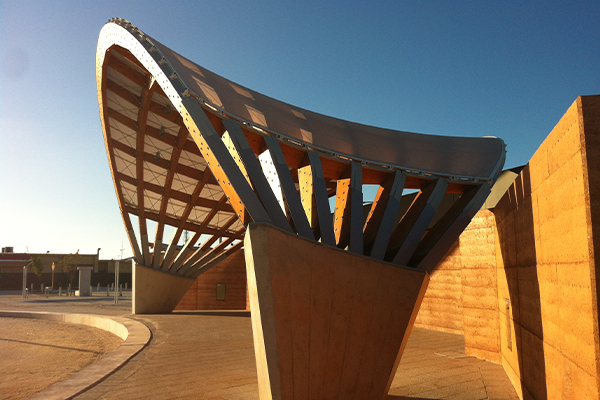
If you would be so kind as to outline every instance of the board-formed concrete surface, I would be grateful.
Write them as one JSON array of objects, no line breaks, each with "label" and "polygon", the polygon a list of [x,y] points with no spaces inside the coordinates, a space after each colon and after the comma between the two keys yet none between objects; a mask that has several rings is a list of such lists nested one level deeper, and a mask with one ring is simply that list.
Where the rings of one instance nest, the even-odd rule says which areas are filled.
[{"label": "board-formed concrete surface", "polygon": [[[75,399],[211,399],[216,400],[259,399],[251,329],[250,313],[245,311],[204,312],[194,311],[159,315],[140,315],[131,317],[149,326],[153,338],[146,347],[121,368],[96,386],[81,394]],[[424,399],[505,399],[514,400],[518,398],[501,366],[465,356],[463,336],[414,328],[390,390],[390,400],[409,398]],[[19,296],[0,295],[0,308],[36,311],[51,311],[58,308],[62,312],[130,316],[127,302],[116,305],[106,301],[80,299],[67,301],[31,295],[29,301],[22,301]]]},{"label": "board-formed concrete surface", "polygon": [[358,256],[295,236],[266,224],[251,224],[248,228],[244,243],[259,391],[261,399],[382,399],[389,390],[429,281],[426,271],[396,265]]},{"label": "board-formed concrete surface", "polygon": [[135,264],[132,270],[133,289],[132,304],[132,314],[160,313],[167,313],[173,310],[190,287],[194,283],[194,279],[185,277],[175,276],[143,267]]}]

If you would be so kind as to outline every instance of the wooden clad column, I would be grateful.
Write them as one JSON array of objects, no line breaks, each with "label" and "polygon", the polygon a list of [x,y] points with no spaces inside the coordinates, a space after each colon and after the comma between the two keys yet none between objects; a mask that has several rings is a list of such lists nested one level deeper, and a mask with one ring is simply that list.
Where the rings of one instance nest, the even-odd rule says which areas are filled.
[{"label": "wooden clad column", "polygon": [[402,265],[407,265],[409,260],[429,226],[442,199],[448,186],[448,182],[444,178],[439,178],[421,190],[402,219],[392,235],[388,247],[393,248],[399,243],[399,248],[392,259],[395,264]]},{"label": "wooden clad column", "polygon": [[310,163],[313,186],[313,193],[318,216],[321,240],[324,243],[331,246],[336,246],[336,241],[329,203],[326,183],[319,154],[309,149],[307,152]]},{"label": "wooden clad column", "polygon": [[186,125],[192,137],[198,146],[212,173],[223,190],[227,195],[233,208],[245,224],[245,211],[246,209],[254,222],[272,222],[268,214],[224,143],[200,105],[197,99],[190,97],[182,100],[184,108],[182,114]]},{"label": "wooden clad column", "polygon": [[249,224],[244,243],[254,343],[261,400],[314,399],[382,399],[386,397],[429,281],[429,276],[425,271],[400,266],[371,259],[293,235],[266,224]]},{"label": "wooden clad column", "polygon": [[489,195],[492,187],[485,182],[478,187],[476,186],[464,192],[461,196],[427,234],[419,244],[408,265],[413,266],[432,272],[439,262],[451,247],[456,240],[455,238],[466,228],[476,213],[481,209],[481,205]]},{"label": "wooden clad column", "polygon": [[374,201],[366,223],[364,232],[365,254],[370,254],[370,257],[377,259],[383,259],[394,227],[396,216],[400,207],[401,199],[405,181],[405,177],[403,173],[399,171],[395,171],[393,176],[381,184]]},{"label": "wooden clad column", "polygon": [[290,225],[265,175],[259,162],[241,128],[237,122],[230,119],[226,119],[222,121],[241,159],[254,188],[254,189],[274,224],[282,229],[292,232]]},{"label": "wooden clad column", "polygon": [[349,251],[360,254],[363,254],[363,204],[362,181],[362,170],[360,164],[352,161],[349,168],[350,178],[340,179],[337,182],[336,195],[336,202],[334,214],[334,233],[338,247],[343,249],[347,247]]},{"label": "wooden clad column", "polygon": [[269,150],[261,154],[264,164],[263,169],[267,169],[269,164],[273,167],[276,172],[276,178],[279,182],[296,229],[299,235],[310,239],[314,238],[309,222],[303,211],[302,203],[284,156],[282,149],[277,139],[271,136],[265,136],[264,140]]}]

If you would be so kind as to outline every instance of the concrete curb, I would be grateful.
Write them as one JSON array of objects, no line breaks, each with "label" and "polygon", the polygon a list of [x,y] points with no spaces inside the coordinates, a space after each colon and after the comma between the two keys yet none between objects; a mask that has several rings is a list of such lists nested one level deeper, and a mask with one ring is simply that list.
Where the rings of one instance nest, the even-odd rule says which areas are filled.
[{"label": "concrete curb", "polygon": [[0,310],[0,317],[44,319],[62,322],[86,325],[107,331],[116,335],[125,340],[120,346],[68,378],[53,385],[37,393],[29,399],[34,400],[55,400],[70,399],[92,387],[114,372],[146,346],[151,338],[151,332],[143,323],[127,318],[102,316],[82,314],[69,314],[45,312],[11,311]]}]

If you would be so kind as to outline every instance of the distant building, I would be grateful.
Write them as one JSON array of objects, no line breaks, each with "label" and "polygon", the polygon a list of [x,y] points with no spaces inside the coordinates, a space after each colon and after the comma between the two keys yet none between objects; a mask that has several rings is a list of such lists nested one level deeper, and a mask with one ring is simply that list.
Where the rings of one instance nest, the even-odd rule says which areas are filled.
[{"label": "distant building", "polygon": [[[22,289],[23,267],[29,264],[32,258],[37,257],[42,261],[43,269],[41,277],[35,275],[31,267],[28,268],[28,284],[34,284],[34,288],[38,290],[41,283],[47,286],[52,285],[52,264],[55,263],[54,279],[55,287],[68,285],[68,278],[67,273],[59,270],[58,262],[70,254],[52,253],[12,253],[12,247],[3,247],[0,256],[0,290],[18,290]],[[77,267],[93,267],[92,285],[106,286],[114,281],[115,263],[119,261],[120,283],[131,282],[131,259],[117,260],[100,260],[98,254],[79,254],[72,264],[75,268],[74,284],[77,285]]]}]

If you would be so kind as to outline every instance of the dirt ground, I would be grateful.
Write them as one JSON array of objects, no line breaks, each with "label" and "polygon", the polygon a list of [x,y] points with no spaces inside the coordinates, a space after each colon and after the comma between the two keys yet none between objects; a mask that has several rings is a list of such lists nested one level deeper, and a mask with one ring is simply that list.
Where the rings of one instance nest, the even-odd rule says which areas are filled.
[{"label": "dirt ground", "polygon": [[119,346],[123,342],[120,338],[106,331],[82,325],[34,319],[16,318],[0,318],[0,400],[26,398],[59,381],[63,380],[98,359],[103,355]]}]

